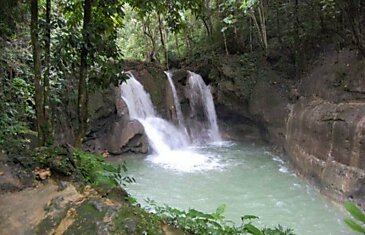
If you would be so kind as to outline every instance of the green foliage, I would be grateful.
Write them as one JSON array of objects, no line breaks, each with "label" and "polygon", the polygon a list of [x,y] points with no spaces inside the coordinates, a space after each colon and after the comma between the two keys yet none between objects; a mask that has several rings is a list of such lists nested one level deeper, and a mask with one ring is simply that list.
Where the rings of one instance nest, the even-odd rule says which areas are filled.
[{"label": "green foliage", "polygon": [[343,221],[352,229],[352,230],[362,234],[365,234],[365,214],[353,203],[349,201],[348,201],[346,202],[345,202],[344,206],[348,212],[352,215],[353,218],[357,220],[357,221],[348,218]]},{"label": "green foliage", "polygon": [[3,84],[7,90],[7,94],[3,96],[0,96],[0,148],[7,153],[15,153],[22,150],[27,150],[32,138],[37,134],[31,131],[26,121],[34,118],[33,100],[32,96],[33,92],[33,87],[23,79],[18,77],[6,82]]},{"label": "green foliage", "polygon": [[17,32],[17,27],[19,22],[21,22],[27,9],[27,3],[19,0],[0,0],[0,38],[5,38],[10,37],[16,34]]},{"label": "green foliage", "polygon": [[[120,51],[117,45],[117,29],[122,26],[124,13],[121,1],[114,0],[112,1],[99,0],[92,3],[92,20],[88,34],[90,35],[88,43],[89,54],[88,63],[90,65],[89,72],[89,85],[91,88],[108,87],[110,83],[115,83],[122,78],[120,72],[122,69],[122,59]],[[82,28],[83,10],[82,5],[83,1],[79,0],[73,1],[61,1],[54,4],[58,14],[53,23],[52,38],[52,43],[54,50],[54,55],[52,64],[54,64],[56,76],[63,81],[70,77],[74,78],[78,71],[80,64],[80,52],[82,44]]]},{"label": "green foliage", "polygon": [[81,171],[81,173],[86,181],[96,186],[103,185],[117,186],[121,185],[125,186],[126,184],[135,182],[134,178],[128,176],[124,176],[123,173],[127,172],[127,168],[124,162],[117,167],[109,163],[105,162],[104,158],[100,155],[99,155],[77,151],[74,154],[76,161],[77,168]]},{"label": "green foliage", "polygon": [[125,163],[118,166],[115,166],[106,162],[103,156],[96,154],[88,153],[76,150],[69,146],[56,145],[52,147],[44,147],[36,149],[33,154],[33,159],[37,165],[43,168],[50,168],[52,172],[65,176],[70,176],[84,182],[84,183],[91,184],[95,186],[99,186],[106,185],[112,187],[118,187],[121,185],[125,186],[126,184],[135,182],[134,178],[125,175],[127,168]]},{"label": "green foliage", "polygon": [[76,167],[75,160],[73,156],[71,147],[62,145],[55,145],[57,146],[46,147],[42,147],[38,148],[33,151],[32,156],[36,166],[43,168],[50,168],[53,173],[59,174],[63,176],[72,176],[76,178],[81,177],[81,176]]},{"label": "green foliage", "polygon": [[217,208],[215,212],[211,213],[205,213],[194,209],[190,209],[187,211],[181,210],[167,206],[160,206],[151,200],[147,200],[148,205],[147,209],[154,212],[162,220],[173,226],[182,230],[190,234],[204,235],[205,234],[230,234],[234,235],[239,234],[268,235],[294,235],[293,231],[289,229],[284,229],[280,226],[271,229],[271,228],[260,229],[253,224],[253,220],[258,219],[258,217],[251,215],[246,215],[241,218],[242,223],[237,226],[231,221],[226,221],[223,214],[225,210],[225,205],[222,205]]},{"label": "green foliage", "polygon": [[200,0],[173,0],[168,2],[159,0],[151,1],[141,1],[127,0],[126,2],[135,9],[137,10],[139,15],[143,17],[154,12],[158,14],[164,14],[164,20],[168,27],[169,31],[173,32],[177,32],[181,30],[183,26],[183,20],[185,11],[190,10],[195,15],[202,14],[204,1]]},{"label": "green foliage", "polygon": [[95,186],[107,184],[106,185],[116,186],[118,185],[114,178],[114,174],[119,174],[121,169],[119,167],[115,167],[110,164],[106,163],[102,156],[89,153],[81,152],[82,151],[77,151],[73,153],[73,154],[77,168],[81,173],[85,181]]},{"label": "green foliage", "polygon": [[146,1],[142,2],[136,1],[129,1],[124,6],[124,22],[123,27],[119,29],[118,44],[124,58],[129,59],[148,60],[155,59],[161,63],[164,57],[164,49],[161,42],[160,28],[158,17],[160,14],[163,39],[169,52],[169,57],[174,57],[188,54],[189,50],[190,42],[202,37],[202,32],[196,29],[202,28],[202,24],[197,18],[202,14],[201,1],[169,1],[168,3],[161,1]]},{"label": "green foliage", "polygon": [[20,32],[15,31],[11,42],[4,40],[0,36],[0,150],[1,150],[7,153],[15,153],[27,151],[32,140],[36,134],[31,130],[32,128],[31,122],[35,119],[34,102],[33,97],[34,93],[34,89],[32,81],[32,76],[30,64],[30,52],[27,43],[23,40],[27,35],[21,27]]}]

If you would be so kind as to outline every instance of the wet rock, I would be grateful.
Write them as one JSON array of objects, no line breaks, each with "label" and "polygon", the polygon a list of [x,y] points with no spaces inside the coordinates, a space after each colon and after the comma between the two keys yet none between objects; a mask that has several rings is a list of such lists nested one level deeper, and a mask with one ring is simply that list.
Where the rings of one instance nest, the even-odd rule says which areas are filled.
[{"label": "wet rock", "polygon": [[58,189],[56,190],[61,191],[65,189],[70,186],[71,183],[66,181],[62,181],[58,182]]},{"label": "wet rock", "polygon": [[160,65],[153,63],[146,63],[129,61],[125,65],[125,71],[131,71],[137,80],[142,84],[144,88],[150,95],[152,102],[154,105],[157,112],[164,116],[166,112],[166,107],[164,101],[164,97],[166,86],[166,81],[167,79],[163,69]]},{"label": "wet rock", "polygon": [[121,90],[117,87],[112,87],[104,91],[94,94],[92,99],[96,102],[89,108],[90,112],[94,112],[93,118],[91,121],[91,127],[84,144],[85,148],[91,151],[96,152],[119,155],[126,152],[143,153],[148,153],[148,141],[142,125],[136,120],[129,121],[129,114],[127,106],[121,97]]},{"label": "wet rock", "polygon": [[126,152],[143,153],[148,153],[148,140],[145,133],[142,125],[139,121],[135,120],[128,121],[122,120],[114,123],[111,131],[108,151],[112,154],[121,154]]},{"label": "wet rock", "polygon": [[287,104],[289,103],[288,94],[276,86],[265,81],[261,81],[256,84],[254,88],[248,104],[249,108],[249,113],[255,118],[256,122],[266,127],[267,132],[268,136],[262,136],[265,138],[271,143],[278,146],[283,146],[285,142],[285,127],[286,121],[289,111]]}]

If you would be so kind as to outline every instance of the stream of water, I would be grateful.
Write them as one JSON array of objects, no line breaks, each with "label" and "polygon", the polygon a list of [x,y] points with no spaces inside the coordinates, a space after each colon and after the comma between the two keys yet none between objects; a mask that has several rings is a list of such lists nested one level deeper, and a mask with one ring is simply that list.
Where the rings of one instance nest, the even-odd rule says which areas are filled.
[{"label": "stream of water", "polygon": [[261,226],[275,226],[279,224],[289,228],[293,228],[296,234],[311,235],[333,235],[352,234],[343,223],[344,211],[332,204],[318,192],[289,170],[283,161],[278,157],[271,155],[262,148],[247,144],[241,144],[221,141],[212,96],[209,88],[198,74],[189,72],[187,95],[190,100],[191,111],[185,120],[179,105],[179,98],[171,78],[171,74],[167,73],[169,83],[172,88],[177,116],[180,120],[177,126],[159,117],[154,109],[149,95],[131,73],[127,73],[131,78],[121,86],[122,96],[128,107],[131,119],[136,119],[141,122],[148,137],[152,153],[146,157],[131,156],[127,158],[128,175],[134,177],[137,182],[128,186],[128,191],[143,204],[145,198],[149,198],[159,203],[182,209],[193,208],[207,212],[212,212],[223,203],[226,207],[225,217],[238,223],[242,215],[252,214],[260,217]]}]

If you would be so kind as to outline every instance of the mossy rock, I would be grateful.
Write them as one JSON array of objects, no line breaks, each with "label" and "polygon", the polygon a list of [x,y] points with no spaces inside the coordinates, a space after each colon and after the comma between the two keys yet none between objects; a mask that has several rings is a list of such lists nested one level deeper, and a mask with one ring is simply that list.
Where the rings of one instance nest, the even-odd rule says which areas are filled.
[{"label": "mossy rock", "polygon": [[114,230],[115,228],[114,234],[128,235],[131,234],[153,234],[155,235],[164,234],[164,233],[161,227],[161,222],[158,217],[155,216],[138,207],[134,206],[127,206],[120,209],[117,215],[113,220]]},{"label": "mossy rock", "polygon": [[100,202],[96,200],[90,200],[82,203],[80,207],[76,208],[75,212],[76,216],[74,221],[70,227],[64,232],[64,235],[85,234],[105,234],[105,231],[107,231],[109,225],[103,220],[108,211],[108,207],[107,207]]}]

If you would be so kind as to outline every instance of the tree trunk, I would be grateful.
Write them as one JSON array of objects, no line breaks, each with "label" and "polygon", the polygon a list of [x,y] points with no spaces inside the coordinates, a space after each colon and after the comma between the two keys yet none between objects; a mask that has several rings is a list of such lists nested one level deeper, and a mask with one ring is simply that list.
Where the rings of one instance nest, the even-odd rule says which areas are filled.
[{"label": "tree trunk", "polygon": [[276,18],[276,27],[278,42],[280,45],[281,48],[282,46],[282,36],[281,36],[280,17],[279,9],[280,3],[276,3],[278,4],[275,4]]},{"label": "tree trunk", "polygon": [[31,20],[31,39],[33,58],[34,81],[35,89],[35,96],[36,116],[37,120],[36,120],[38,136],[38,145],[42,147],[45,143],[45,122],[43,110],[43,92],[41,80],[41,67],[40,50],[38,34],[38,0],[30,0]]},{"label": "tree trunk", "polygon": [[[151,43],[151,50],[147,50],[146,53],[146,57],[147,61],[148,61],[152,62],[157,61],[156,54],[156,47],[157,49],[155,38],[156,33],[153,33],[151,30],[150,24],[148,22],[150,21],[143,20],[144,27],[143,28],[145,37],[147,37],[150,39]],[[146,45],[149,45],[148,44],[146,41]],[[148,47],[146,46],[146,47],[147,49]]]},{"label": "tree trunk", "polygon": [[229,55],[229,53],[228,49],[226,36],[225,31],[222,32],[223,34],[224,43],[226,55]]},{"label": "tree trunk", "polygon": [[295,74],[297,79],[298,79],[300,72],[300,65],[301,67],[299,51],[300,51],[300,47],[299,28],[299,24],[300,26],[299,17],[299,9],[298,0],[295,0],[294,11],[294,15],[295,19],[294,28],[295,32],[294,33],[294,44],[295,62]]},{"label": "tree trunk", "polygon": [[168,54],[164,38],[163,31],[163,27],[161,18],[159,13],[157,13],[158,17],[159,28],[161,44],[162,44],[164,56],[165,58],[166,67],[168,70]]},{"label": "tree trunk", "polygon": [[259,3],[258,10],[260,22],[260,27],[263,44],[264,46],[265,54],[267,53],[268,45],[267,38],[266,21],[265,7],[264,6],[263,0],[259,1]]},{"label": "tree trunk", "polygon": [[88,110],[87,103],[87,88],[88,66],[87,59],[90,45],[89,40],[90,31],[91,15],[91,0],[84,0],[84,6],[83,29],[83,40],[80,57],[81,59],[78,92],[78,118],[79,128],[78,132],[76,136],[75,147],[81,147],[82,145],[83,139],[86,133],[87,127]]},{"label": "tree trunk", "polygon": [[45,140],[49,140],[51,133],[51,124],[49,110],[50,112],[49,93],[49,84],[50,68],[51,38],[51,0],[46,0],[46,24],[45,39],[46,37],[45,44],[45,66],[46,68],[44,76],[43,97],[43,105],[44,110],[43,110],[45,121]]},{"label": "tree trunk", "polygon": [[174,35],[175,39],[175,44],[177,53],[180,57],[181,52],[180,54],[180,46],[179,42],[178,35],[176,32]]}]

